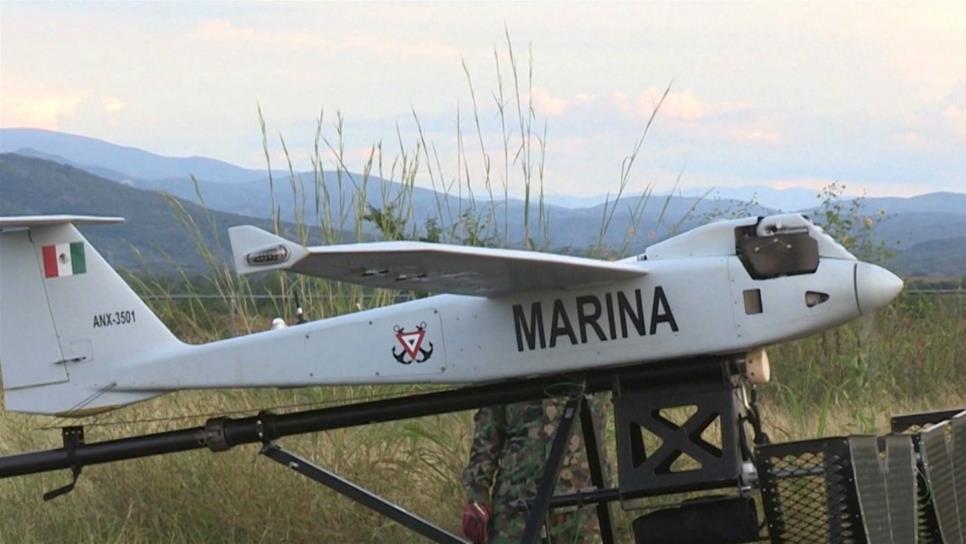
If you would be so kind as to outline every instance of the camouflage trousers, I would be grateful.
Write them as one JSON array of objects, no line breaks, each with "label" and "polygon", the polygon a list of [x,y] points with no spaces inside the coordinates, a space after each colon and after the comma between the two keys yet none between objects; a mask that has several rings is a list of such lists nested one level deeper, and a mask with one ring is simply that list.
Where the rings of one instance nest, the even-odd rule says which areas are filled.
[{"label": "camouflage trousers", "polygon": [[[557,428],[564,399],[549,399],[526,408],[542,411],[541,417],[521,416],[521,421],[532,417],[521,441],[510,440],[492,492],[493,515],[490,530],[490,544],[518,543],[522,537],[529,513],[529,505],[536,494],[537,481],[543,472],[544,464]],[[579,508],[554,509],[545,520],[550,532],[548,541],[554,543],[593,543],[599,541],[596,512],[593,506]],[[564,454],[555,490],[557,494],[589,489],[591,485],[589,466],[584,447],[579,420],[575,425]],[[595,416],[599,416],[601,410],[595,410]],[[510,420],[514,419],[511,408]]]},{"label": "camouflage trousers", "polygon": [[[586,506],[577,510],[562,512],[554,512],[550,514],[547,521],[550,529],[550,538],[545,540],[555,544],[590,544],[599,542],[598,530],[596,514],[593,506]],[[490,528],[490,544],[516,544],[520,541],[524,533],[528,512],[521,509],[506,508],[502,505],[496,505]],[[546,525],[541,530],[541,535],[546,536]]]}]

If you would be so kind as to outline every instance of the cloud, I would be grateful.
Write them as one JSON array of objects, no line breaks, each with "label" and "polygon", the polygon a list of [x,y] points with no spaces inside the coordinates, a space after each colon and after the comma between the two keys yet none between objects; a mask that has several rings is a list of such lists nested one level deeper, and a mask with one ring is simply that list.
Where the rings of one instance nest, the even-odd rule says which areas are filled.
[{"label": "cloud", "polygon": [[26,127],[50,129],[58,129],[64,120],[74,116],[77,112],[78,108],[85,96],[84,92],[73,90],[56,91],[19,88],[4,89],[4,96],[0,108],[0,125],[11,127]]},{"label": "cloud", "polygon": [[118,112],[126,108],[126,103],[115,97],[104,97],[102,100],[103,111],[109,114]]},{"label": "cloud", "polygon": [[318,35],[295,31],[279,31],[263,30],[247,27],[238,26],[229,21],[223,20],[209,20],[198,25],[190,32],[194,37],[209,41],[235,43],[241,42],[254,43],[265,45],[304,46],[326,46],[330,44]]},{"label": "cloud", "polygon": [[230,21],[218,19],[206,21],[195,26],[189,33],[192,37],[206,41],[230,44],[256,44],[264,46],[310,49],[317,53],[349,53],[365,52],[380,56],[403,57],[427,57],[453,59],[458,58],[463,52],[458,48],[440,42],[390,39],[378,34],[372,35],[356,34],[336,40],[328,39],[317,33],[303,32],[291,30],[266,30],[236,25]]},{"label": "cloud", "polygon": [[567,109],[568,101],[561,97],[555,96],[540,87],[534,87],[531,98],[533,102],[533,106],[537,113],[552,117],[561,116]]},{"label": "cloud", "polygon": [[[799,178],[772,180],[765,183],[774,189],[785,190],[785,189],[802,188],[811,189],[817,192],[839,180],[824,178],[812,178],[803,177]],[[861,193],[856,193],[853,187],[846,186],[846,194],[856,196]]]},{"label": "cloud", "polygon": [[[710,106],[705,102],[697,98],[691,91],[675,92],[671,91],[667,96],[662,104],[659,114],[673,120],[690,121],[696,121],[705,117],[710,112]],[[648,91],[649,98],[649,102],[656,105],[661,96],[656,89],[652,88]]]},{"label": "cloud", "polygon": [[782,142],[783,138],[781,133],[775,130],[765,128],[751,127],[744,127],[738,126],[725,131],[725,137],[734,142],[740,143],[763,144],[777,144]]},{"label": "cloud", "polygon": [[[741,103],[727,102],[713,103],[700,98],[692,90],[672,91],[665,97],[658,114],[658,118],[682,122],[691,123],[711,117],[746,109],[746,105]],[[630,96],[623,92],[617,91],[610,93],[611,104],[623,113],[639,117],[648,117],[661,101],[664,90],[653,86],[647,88],[636,96]]]},{"label": "cloud", "polygon": [[893,145],[903,149],[916,151],[923,150],[929,147],[928,142],[918,130],[910,130],[895,135],[892,139]]},{"label": "cloud", "polygon": [[942,119],[951,130],[965,140],[966,140],[966,106],[962,107],[951,105],[946,108],[941,114]]},{"label": "cloud", "polygon": [[669,91],[661,103],[664,90],[657,87],[649,87],[640,93],[632,96],[620,91],[609,93],[609,104],[621,114],[639,120],[649,117],[657,105],[661,104],[657,117],[658,124],[667,122],[670,133],[686,133],[689,141],[720,142],[754,146],[782,144],[786,138],[782,131],[774,127],[776,121],[757,111],[744,102],[706,100],[691,90]]}]

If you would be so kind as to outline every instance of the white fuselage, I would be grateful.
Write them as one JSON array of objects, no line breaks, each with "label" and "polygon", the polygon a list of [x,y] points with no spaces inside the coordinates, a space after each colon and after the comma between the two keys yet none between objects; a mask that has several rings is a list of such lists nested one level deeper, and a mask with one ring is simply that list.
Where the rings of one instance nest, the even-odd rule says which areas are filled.
[{"label": "white fuselage", "polygon": [[[647,261],[648,274],[638,280],[570,291],[520,293],[501,298],[443,295],[197,346],[182,345],[169,351],[134,358],[109,373],[115,391],[159,392],[178,389],[336,384],[437,382],[442,383],[477,382],[671,359],[706,354],[738,353],[769,344],[799,338],[843,323],[860,315],[855,292],[855,260],[823,258],[815,273],[762,280],[751,279],[736,256]],[[760,313],[747,314],[744,291],[760,289]],[[806,291],[828,294],[827,300],[810,308],[806,303]],[[426,333],[419,339],[419,326]]]}]

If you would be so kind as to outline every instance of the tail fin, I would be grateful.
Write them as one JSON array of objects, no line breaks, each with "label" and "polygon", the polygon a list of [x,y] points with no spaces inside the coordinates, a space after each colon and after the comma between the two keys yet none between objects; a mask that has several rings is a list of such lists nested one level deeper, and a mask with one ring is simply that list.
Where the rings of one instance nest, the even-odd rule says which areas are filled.
[{"label": "tail fin", "polygon": [[175,337],[77,230],[75,224],[116,223],[122,219],[75,216],[0,217],[0,372],[3,382],[6,410],[37,413],[77,415],[150,397],[152,393],[111,393],[111,369],[167,345],[181,345]]}]

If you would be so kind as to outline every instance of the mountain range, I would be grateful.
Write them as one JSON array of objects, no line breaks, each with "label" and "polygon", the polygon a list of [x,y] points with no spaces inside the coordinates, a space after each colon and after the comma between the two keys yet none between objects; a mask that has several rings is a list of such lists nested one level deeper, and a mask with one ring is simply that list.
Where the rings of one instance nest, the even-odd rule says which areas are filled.
[{"label": "mountain range", "polygon": [[[273,229],[270,220],[205,209],[199,205],[152,191],[143,190],[117,183],[74,167],[46,160],[12,154],[0,154],[0,216],[64,213],[87,215],[122,216],[128,219],[120,225],[79,227],[91,242],[112,265],[131,271],[153,271],[170,272],[180,269],[190,274],[206,271],[205,257],[199,250],[199,242],[218,259],[227,263],[231,255],[225,229],[235,225],[252,224],[267,230]],[[194,223],[199,228],[187,228],[188,223]]]},{"label": "mountain range", "polygon": [[[189,232],[179,224],[178,205],[198,224],[214,223],[215,229],[202,229],[205,243],[217,248],[216,232],[223,236],[226,226],[247,223],[269,227],[273,201],[282,221],[293,221],[299,212],[311,217],[308,223],[315,223],[315,197],[327,192],[334,203],[342,197],[344,210],[356,210],[363,184],[367,204],[380,210],[402,194],[408,198],[416,226],[441,217],[444,224],[459,221],[459,214],[468,210],[480,219],[495,218],[499,230],[505,229],[510,245],[522,245],[525,203],[518,199],[480,202],[402,184],[393,181],[344,172],[326,172],[318,185],[313,172],[273,172],[274,196],[265,170],[248,169],[205,157],[168,157],[87,137],[35,129],[0,129],[0,202],[0,215],[54,212],[123,215],[130,220],[121,227],[89,228],[93,243],[107,248],[106,254],[117,266],[132,267],[148,264],[153,268],[191,267],[200,263]],[[773,190],[765,186],[723,189],[693,189],[682,195],[651,195],[645,202],[638,224],[633,223],[630,212],[640,201],[638,195],[628,195],[615,204],[613,219],[603,239],[605,244],[635,253],[668,236],[717,218],[794,211],[820,216],[813,190],[803,189]],[[875,238],[896,255],[887,265],[903,275],[966,276],[966,193],[934,193],[906,198],[865,198],[860,201],[862,214],[885,214],[872,231]],[[547,199],[542,213],[549,218],[548,247],[557,251],[583,252],[597,240],[606,205],[595,199],[559,197]],[[362,234],[366,239],[380,235],[374,224],[366,223]],[[530,202],[531,237],[539,209]],[[214,251],[220,257],[226,257],[226,247]],[[340,234],[341,238],[352,239],[354,235]]]}]

